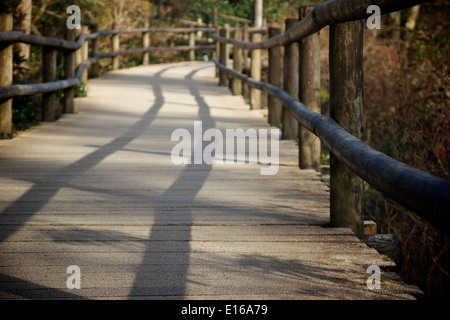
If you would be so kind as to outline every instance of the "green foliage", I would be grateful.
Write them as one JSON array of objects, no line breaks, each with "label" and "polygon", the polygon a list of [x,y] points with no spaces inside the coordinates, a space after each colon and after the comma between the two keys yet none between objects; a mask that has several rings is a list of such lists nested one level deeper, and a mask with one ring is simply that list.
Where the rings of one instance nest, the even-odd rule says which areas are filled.
[{"label": "green foliage", "polygon": [[21,97],[23,96],[14,98],[13,103],[13,124],[15,131],[20,131],[25,130],[35,125],[39,122],[40,118],[40,109],[37,105],[36,100],[29,97]]},{"label": "green foliage", "polygon": [[324,165],[330,165],[330,154],[328,153],[322,153],[321,156],[321,164]]},{"label": "green foliage", "polygon": [[87,96],[86,85],[83,83],[81,82],[75,86],[75,97],[85,97]]}]

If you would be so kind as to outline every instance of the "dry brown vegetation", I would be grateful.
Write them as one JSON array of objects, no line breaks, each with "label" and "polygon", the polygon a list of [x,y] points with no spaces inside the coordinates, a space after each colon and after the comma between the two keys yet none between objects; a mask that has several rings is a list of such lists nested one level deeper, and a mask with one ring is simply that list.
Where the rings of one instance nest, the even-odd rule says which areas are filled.
[{"label": "dry brown vegetation", "polygon": [[[449,78],[449,51],[447,35],[449,29],[448,4],[442,1],[421,5],[414,31],[403,27],[409,11],[403,12],[400,33],[387,18],[383,20],[382,30],[367,30],[365,37],[365,142],[385,153],[412,166],[445,179],[450,179],[450,112],[448,101],[450,95]],[[401,275],[406,281],[418,285],[424,292],[426,298],[448,298],[450,285],[449,267],[448,236],[413,213],[401,207],[367,186],[366,191],[365,213],[368,218],[376,220],[382,233],[392,233],[402,241],[403,257]]]}]

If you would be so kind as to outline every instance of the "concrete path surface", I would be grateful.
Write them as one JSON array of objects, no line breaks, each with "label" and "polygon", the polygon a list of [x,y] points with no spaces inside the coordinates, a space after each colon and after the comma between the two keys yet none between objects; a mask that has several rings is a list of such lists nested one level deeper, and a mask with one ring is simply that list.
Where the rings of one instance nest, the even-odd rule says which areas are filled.
[{"label": "concrete path surface", "polygon": [[[283,299],[412,299],[416,289],[405,285],[391,272],[381,272],[381,289],[372,290],[367,287],[368,266],[390,267],[394,264],[358,240],[349,229],[322,227],[329,222],[329,191],[317,172],[310,170],[300,170],[297,165],[297,147],[293,141],[279,141],[279,171],[274,175],[261,175],[260,169],[269,166],[261,163],[211,164],[175,164],[171,157],[172,149],[180,142],[170,140],[174,129],[185,129],[194,134],[194,121],[201,121],[203,131],[209,128],[226,129],[270,129],[261,111],[251,111],[240,96],[232,96],[227,88],[218,87],[212,63],[190,62],[138,67],[111,72],[88,83],[88,97],[76,99],[77,114],[64,116],[54,123],[44,123],[0,144],[0,298],[7,299]],[[78,266],[73,272],[68,266]],[[80,288],[68,289],[79,284]]]}]

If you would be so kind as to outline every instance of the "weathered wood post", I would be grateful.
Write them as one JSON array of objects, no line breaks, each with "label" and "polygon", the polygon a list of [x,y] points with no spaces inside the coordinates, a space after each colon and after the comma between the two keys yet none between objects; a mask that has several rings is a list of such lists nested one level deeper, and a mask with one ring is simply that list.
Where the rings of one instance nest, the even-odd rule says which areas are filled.
[{"label": "weathered wood post", "polygon": [[[147,48],[150,47],[150,35],[148,31],[144,31],[142,35],[142,44],[143,48]],[[142,55],[142,64],[144,65],[148,65],[149,63],[149,52],[144,52]],[[144,23],[144,28],[149,28],[149,21],[146,20]]]},{"label": "weathered wood post", "polygon": [[[87,40],[85,40],[82,45],[81,48],[81,62],[83,63],[89,59],[89,41]],[[81,81],[81,82],[86,84],[88,79],[88,68],[85,68],[82,74]],[[89,30],[87,26],[82,26],[81,28],[81,32],[85,34],[89,34]]]},{"label": "weathered wood post", "polygon": [[257,28],[261,28],[263,24],[263,0],[255,0],[255,27]]},{"label": "weathered wood post", "polygon": [[[8,86],[12,85],[13,81],[13,47],[12,43],[0,43],[0,87]],[[12,99],[2,100],[0,98],[0,138],[12,138]],[[5,14],[1,13],[0,16],[0,31],[13,31],[13,18],[11,14]]]},{"label": "weathered wood post", "polygon": [[[318,32],[305,38],[303,38],[299,45],[299,100],[307,107],[311,110],[317,113],[321,113],[320,101],[321,103],[320,86],[320,33]],[[301,126],[300,124],[298,128],[299,148],[299,166],[303,169],[314,169],[320,172],[321,158],[321,143],[319,138]],[[313,6],[299,6],[299,17],[301,21],[308,13],[312,11]]]},{"label": "weathered wood post", "polygon": [[[330,27],[330,49],[329,53],[330,71],[330,116],[348,132],[360,139],[362,134],[363,90],[363,27],[365,23],[361,20],[352,22],[335,24]],[[358,237],[362,238],[362,222],[363,193],[364,187],[362,179],[353,173],[331,154],[330,159],[330,223],[336,227],[350,227]]]},{"label": "weathered wood post", "polygon": [[[218,11],[217,7],[213,7],[212,14],[212,24],[215,29],[215,33],[220,35],[220,32],[218,26]],[[215,57],[218,61],[221,61],[220,56],[220,42],[216,41],[215,40],[216,50],[214,51]],[[220,70],[217,66],[215,69],[215,77],[219,77],[220,71]]]},{"label": "weathered wood post", "polygon": [[[281,87],[282,71],[282,65],[281,46],[276,46],[269,49],[269,61],[268,82],[278,87]],[[270,94],[268,97],[268,123],[272,126],[277,127],[281,129],[282,109],[282,104],[280,100],[275,96]],[[281,34],[281,28],[270,27],[268,31],[269,33],[269,38],[271,38]]]},{"label": "weathered wood post", "polygon": [[217,7],[213,7],[212,12],[212,23],[213,27],[218,27],[218,9]]},{"label": "weathered wood post", "polygon": [[[201,27],[203,26],[203,22],[202,17],[198,17],[196,21],[197,24],[196,25],[197,27]],[[203,35],[203,32],[201,31],[197,31],[196,35],[197,39],[201,39]]]},{"label": "weathered wood post", "polygon": [[[98,56],[99,52],[99,44],[98,37],[94,37],[96,38],[92,39],[91,46],[91,53],[92,57]],[[90,71],[90,76],[91,78],[95,78],[99,76],[99,64],[98,62],[94,62],[91,66]],[[92,33],[94,33],[98,32],[98,25],[94,24],[91,29]]]},{"label": "weathered wood post", "polygon": [[[250,76],[256,81],[261,81],[261,49],[252,49],[251,52],[251,59]],[[250,90],[250,105],[251,109],[261,109],[261,92],[259,89],[251,87]],[[252,42],[257,42],[261,41],[262,37],[261,33],[256,32],[252,34]]]},{"label": "weathered wood post", "polygon": [[[248,60],[249,54],[249,50],[244,48],[243,49],[242,53],[243,57],[243,62],[242,67],[245,74],[249,75],[249,69],[250,69]],[[242,86],[242,94],[246,102],[249,103],[250,95],[250,89],[247,83],[243,81]],[[249,42],[250,38],[249,31],[249,24],[245,23],[243,27],[242,41]]]},{"label": "weathered wood post", "polygon": [[[52,47],[44,46],[43,49],[43,83],[56,81],[56,61],[57,53],[56,49]],[[41,111],[42,121],[55,121],[56,105],[56,92],[49,92],[47,93],[43,93],[42,109]],[[47,37],[56,37],[56,28],[52,25],[46,25],[44,28],[44,35]]]},{"label": "weathered wood post", "polygon": [[[75,78],[75,51],[71,50],[66,50],[64,56],[64,61],[65,79]],[[75,87],[71,87],[64,90],[64,113],[75,113],[74,103],[75,91]],[[75,41],[76,37],[76,29],[66,29],[66,40],[71,41]]]},{"label": "weathered wood post", "polygon": [[[299,67],[299,46],[297,41],[285,46],[284,65],[284,90],[294,98],[298,98],[299,82],[299,77],[298,73]],[[297,139],[298,133],[298,122],[292,115],[287,108],[283,108],[282,115],[282,139]],[[296,24],[298,20],[293,18],[285,19],[286,31]]]},{"label": "weathered wood post", "polygon": [[[195,31],[190,31],[189,34],[189,47],[194,47],[195,45]],[[189,60],[191,61],[195,61],[195,49],[190,49],[189,52]]]},{"label": "weathered wood post", "polygon": [[[242,48],[238,46],[234,45],[233,48],[233,58],[234,70],[241,73],[242,71]],[[233,95],[241,95],[242,93],[242,81],[235,77],[232,80],[232,91]],[[242,40],[242,31],[239,25],[236,25],[235,33],[234,34],[234,38],[237,40]]]},{"label": "weathered wood post", "polygon": [[[228,55],[227,44],[228,43],[220,43],[220,52],[219,56],[220,60],[220,63],[226,66],[227,66]],[[228,86],[228,77],[226,72],[220,69],[219,74],[219,86]],[[225,24],[224,27],[220,28],[219,35],[222,37],[228,38],[229,34],[229,25]]]},{"label": "weathered wood post", "polygon": [[[82,48],[81,46],[76,50],[75,51],[75,68],[78,68],[80,64],[82,64],[83,63],[82,58]],[[81,28],[79,29],[75,29],[76,39],[81,35]]]},{"label": "weathered wood post", "polygon": [[[120,42],[119,35],[118,33],[114,33],[112,37],[112,52],[118,51],[120,47]],[[112,58],[112,70],[118,70],[120,65],[120,56],[116,56]],[[117,26],[116,22],[112,24],[112,29],[115,30],[116,30]]]},{"label": "weathered wood post", "polygon": [[[13,23],[15,30],[25,32],[23,33],[30,34],[31,32],[32,10],[32,0],[21,0],[16,10],[20,17],[16,22],[16,24]],[[20,43],[14,43],[18,50],[18,54],[24,58],[24,61],[20,61],[19,67],[24,67],[22,68],[30,69],[30,65],[29,61],[31,49],[31,44]],[[23,80],[25,75],[19,74],[17,75],[19,80]],[[6,2],[5,0],[1,2]]]}]

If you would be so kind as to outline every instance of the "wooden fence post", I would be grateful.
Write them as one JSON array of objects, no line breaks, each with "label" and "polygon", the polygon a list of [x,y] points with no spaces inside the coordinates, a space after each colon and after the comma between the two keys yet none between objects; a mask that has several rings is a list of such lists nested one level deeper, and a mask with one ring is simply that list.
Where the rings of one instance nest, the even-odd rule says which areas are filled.
[{"label": "wooden fence post", "polygon": [[[0,87],[12,85],[13,81],[13,47],[12,43],[0,43]],[[0,138],[12,138],[12,98],[5,100],[0,100]],[[13,31],[13,18],[11,14],[5,14],[1,13],[0,16],[0,31]]]},{"label": "wooden fence post", "polygon": [[[320,86],[320,33],[318,32],[305,38],[303,38],[299,45],[299,100],[307,107],[311,110],[317,113],[321,113],[320,101],[321,103]],[[303,169],[314,169],[320,172],[321,158],[321,143],[319,138],[309,131],[299,125],[298,129],[299,147],[299,166]],[[301,21],[307,14],[312,11],[313,6],[300,6],[299,11],[299,17]]]},{"label": "wooden fence post", "polygon": [[[268,82],[278,87],[281,87],[282,65],[281,46],[276,46],[269,49],[269,59]],[[282,109],[283,109],[281,101],[278,98],[271,94],[268,94],[268,123],[272,126],[277,127],[281,129]],[[269,38],[271,38],[281,34],[281,28],[276,28],[272,27],[268,29],[269,34]]]},{"label": "wooden fence post", "polygon": [[[234,45],[233,48],[233,58],[234,70],[240,73],[242,72],[242,48],[238,46]],[[242,93],[242,82],[239,78],[233,77],[232,82],[232,89],[233,95],[241,95]],[[242,30],[241,30],[239,25],[236,25],[235,33],[234,34],[234,38],[237,40],[242,40]]]},{"label": "wooden fence post", "polygon": [[[91,47],[91,53],[92,57],[98,56],[99,52],[99,44],[98,37],[97,37],[93,39],[92,38]],[[95,78],[99,76],[99,64],[98,62],[94,62],[91,66],[90,71],[90,76],[91,78]],[[98,26],[97,24],[93,24],[91,29],[92,33],[94,33],[98,32]]]},{"label": "wooden fence post", "polygon": [[[57,52],[55,48],[51,47],[43,46],[43,82],[52,82],[56,80],[56,62]],[[42,121],[55,121],[56,105],[56,92],[49,92],[47,93],[43,93],[42,110]],[[44,29],[44,35],[47,37],[56,37],[56,28],[52,25],[46,25]]]},{"label": "wooden fence post", "polygon": [[[85,40],[82,45],[81,48],[81,59],[82,63],[83,63],[89,59],[89,41],[87,40]],[[82,74],[81,81],[81,82],[86,84],[88,79],[88,76],[89,68],[85,68]],[[89,28],[86,26],[82,26],[81,28],[81,32],[85,34],[88,34],[89,32]]]},{"label": "wooden fence post", "polygon": [[[196,32],[192,31],[190,32],[189,33],[189,47],[194,47],[195,45],[195,33]],[[189,60],[191,61],[195,61],[195,49],[190,49],[189,52]]]},{"label": "wooden fence post", "polygon": [[[216,34],[219,34],[220,32],[218,26],[218,11],[217,7],[214,7],[212,13],[212,24],[215,29]],[[220,56],[220,42],[216,41],[215,40],[216,50],[214,51],[215,53],[215,58],[219,61],[221,61]],[[220,71],[220,70],[217,66],[215,69],[215,77],[219,77]]]},{"label": "wooden fence post", "polygon": [[[248,62],[249,50],[244,48],[242,52],[243,58],[243,63],[242,67],[245,74],[249,75],[249,64]],[[250,89],[247,83],[243,81],[242,86],[242,94],[246,102],[249,103],[250,95]],[[243,29],[242,40],[248,43],[250,39],[249,34],[249,24],[245,22]]]},{"label": "wooden fence post", "polygon": [[[64,60],[65,78],[68,79],[75,77],[75,51],[71,50],[65,50]],[[75,113],[74,104],[75,91],[75,87],[71,87],[64,90],[64,113],[68,113],[70,114]],[[71,41],[75,41],[76,37],[76,29],[66,29],[66,40]]]},{"label": "wooden fence post", "polygon": [[[83,63],[82,58],[82,47],[80,46],[81,47],[76,50],[75,51],[75,68],[78,68],[80,64],[82,64]],[[79,29],[74,29],[75,31],[76,37],[75,35],[76,40],[81,34],[81,28]]]},{"label": "wooden fence post", "polygon": [[218,9],[217,7],[213,7],[212,14],[212,23],[213,27],[217,28],[219,24],[218,23]]},{"label": "wooden fence post", "polygon": [[[112,52],[118,51],[120,47],[120,43],[119,34],[113,34],[112,39]],[[112,70],[118,70],[120,65],[120,56],[116,56],[112,58]],[[116,22],[112,24],[112,29],[115,30],[117,26]]]},{"label": "wooden fence post", "polygon": [[[295,98],[298,98],[299,80],[298,69],[299,71],[299,54],[298,43],[295,42],[285,46],[284,71],[284,87],[285,91]],[[283,108],[282,115],[282,139],[297,139],[298,133],[298,122],[292,115],[287,108]],[[285,20],[286,30],[290,29],[294,25],[298,22],[298,19],[289,18]]]},{"label": "wooden fence post", "polygon": [[[220,59],[220,63],[226,66],[227,66],[228,55],[227,44],[228,43],[220,43],[220,52],[219,57]],[[226,72],[221,70],[219,72],[219,86],[228,86],[228,77]],[[226,24],[225,26],[221,28],[219,32],[221,37],[224,37],[228,38],[229,34],[228,29],[228,25]]]},{"label": "wooden fence post", "polygon": [[[360,139],[362,134],[363,84],[363,20],[341,23],[330,26],[330,49],[329,53],[330,71],[330,115],[337,123],[354,136]],[[361,238],[363,221],[362,214],[364,185],[362,180],[349,169],[342,164],[331,153],[330,158],[330,221],[333,227],[350,227],[357,236]]]},{"label": "wooden fence post", "polygon": [[[147,48],[150,47],[150,36],[149,32],[145,31],[142,35],[142,42],[143,48]],[[142,56],[142,64],[144,65],[148,65],[149,63],[149,52],[144,52]],[[149,21],[146,20],[144,23],[144,28],[149,28]]]},{"label": "wooden fence post", "polygon": [[[256,81],[261,81],[261,49],[252,49],[251,52],[251,61],[250,76]],[[251,87],[250,90],[250,105],[251,109],[261,109],[261,92],[259,89]],[[252,42],[257,42],[261,41],[262,35],[256,32],[252,34]]]},{"label": "wooden fence post", "polygon": [[[203,25],[203,22],[201,17],[198,17],[196,21],[197,25],[195,26],[200,27],[204,26]],[[203,36],[203,32],[201,31],[197,31],[196,38],[197,36],[197,40],[198,38],[200,41]]]}]

